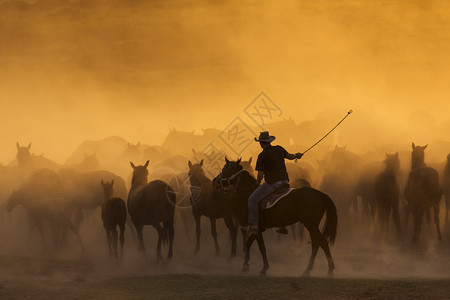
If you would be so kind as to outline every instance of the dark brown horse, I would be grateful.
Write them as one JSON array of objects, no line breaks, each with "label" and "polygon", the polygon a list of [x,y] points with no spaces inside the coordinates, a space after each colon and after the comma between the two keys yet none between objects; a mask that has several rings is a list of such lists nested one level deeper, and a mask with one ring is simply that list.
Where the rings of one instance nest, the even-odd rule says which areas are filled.
[{"label": "dark brown horse", "polygon": [[[101,185],[104,191],[104,200],[102,206],[101,215],[104,227],[106,232],[109,251],[110,258],[114,257],[117,262],[119,259],[117,247],[118,239],[120,239],[121,250],[120,255],[120,261],[123,257],[124,235],[127,214],[126,205],[123,199],[114,197],[114,179],[110,182],[105,183],[101,179]],[[120,238],[117,231],[117,230],[117,225],[120,230]]]},{"label": "dark brown horse", "polygon": [[141,251],[145,250],[143,238],[143,225],[152,225],[156,230],[158,234],[158,242],[156,250],[158,259],[162,259],[161,250],[161,243],[166,243],[169,239],[169,245],[168,258],[173,257],[174,221],[174,214],[176,199],[173,189],[167,184],[160,180],[156,180],[148,182],[148,168],[149,160],[144,165],[136,166],[130,161],[130,164],[133,169],[133,173],[132,180],[127,202],[128,211],[137,233],[139,246],[138,246]]},{"label": "dark brown horse", "polygon": [[416,146],[412,142],[412,152],[411,169],[404,193],[407,201],[408,209],[412,212],[414,221],[414,231],[412,241],[414,243],[416,242],[419,236],[424,213],[432,207],[434,211],[434,219],[437,231],[438,239],[440,242],[442,238],[439,225],[439,203],[441,196],[441,189],[439,183],[439,174],[435,169],[426,166],[424,162],[424,151],[427,146]]},{"label": "dark brown horse", "polygon": [[220,250],[217,240],[216,219],[223,217],[230,234],[232,243],[231,248],[230,258],[236,257],[236,239],[237,233],[235,225],[233,221],[233,212],[234,210],[230,201],[227,201],[227,195],[217,192],[214,188],[210,179],[207,178],[203,169],[203,159],[200,163],[192,164],[191,160],[188,162],[189,170],[189,176],[191,184],[191,197],[192,211],[196,226],[196,243],[195,252],[198,252],[200,248],[200,233],[201,235],[200,222],[201,216],[205,216],[210,219],[211,229],[211,233],[214,240],[216,255],[218,255]]},{"label": "dark brown horse", "polygon": [[400,190],[397,177],[400,169],[400,161],[398,153],[390,155],[386,154],[385,164],[386,166],[385,170],[376,176],[374,182],[373,187],[376,211],[380,224],[382,232],[386,232],[388,230],[389,220],[391,214],[396,227],[397,232],[400,237],[401,234],[399,208]]},{"label": "dark brown horse", "polygon": [[[264,274],[269,267],[262,233],[267,228],[286,226],[299,222],[303,223],[310,233],[312,244],[312,252],[309,264],[304,274],[308,276],[313,267],[314,261],[320,246],[323,250],[327,258],[329,270],[328,274],[332,274],[334,266],[329,246],[333,244],[336,238],[337,222],[337,215],[336,208],[332,200],[325,194],[312,188],[304,187],[305,188],[295,189],[292,192],[269,209],[265,209],[260,213],[259,234],[250,236],[246,244],[246,249],[244,266],[244,270],[248,270],[249,264],[250,247],[256,238],[264,263],[261,273]],[[216,183],[226,181],[235,188],[235,196],[237,200],[237,208],[241,226],[247,226],[248,208],[248,196],[256,187],[256,180],[247,171],[243,170],[239,162],[227,161],[221,173],[214,181]],[[326,212],[325,224],[322,233],[319,229],[319,225]]]}]

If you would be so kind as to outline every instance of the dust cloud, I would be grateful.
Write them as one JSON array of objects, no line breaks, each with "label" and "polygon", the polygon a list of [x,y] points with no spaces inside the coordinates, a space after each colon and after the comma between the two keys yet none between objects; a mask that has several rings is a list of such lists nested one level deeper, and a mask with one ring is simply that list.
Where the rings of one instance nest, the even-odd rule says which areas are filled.
[{"label": "dust cloud", "polygon": [[[245,112],[246,107],[263,91],[281,110],[281,114],[265,125],[290,152],[301,152],[318,140],[352,108],[355,112],[328,138],[305,156],[298,165],[308,171],[313,188],[323,188],[323,178],[337,167],[349,169],[342,177],[352,189],[368,169],[371,177],[382,171],[385,154],[399,152],[401,163],[399,180],[402,191],[410,168],[411,144],[427,145],[425,162],[439,171],[442,178],[450,145],[449,88],[450,56],[450,4],[444,1],[318,1],[191,1],[187,3],[180,1],[28,1],[2,0],[0,4],[0,125],[2,132],[0,156],[2,185],[1,202],[0,274],[21,276],[36,275],[70,278],[79,273],[92,279],[118,275],[174,273],[237,274],[243,258],[238,234],[238,258],[226,263],[230,242],[222,220],[217,221],[222,255],[215,258],[207,220],[203,218],[201,255],[193,256],[195,232],[190,209],[177,210],[174,258],[170,264],[154,262],[155,232],[149,228],[145,230],[146,257],[142,258],[129,228],[126,232],[125,257],[121,267],[117,268],[108,261],[106,242],[98,208],[83,211],[80,233],[86,248],[84,256],[71,233],[60,250],[45,250],[36,228],[28,234],[30,218],[20,204],[11,212],[5,212],[12,189],[20,188],[26,178],[40,168],[75,168],[79,172],[106,170],[123,178],[125,187],[129,188],[131,177],[130,161],[140,164],[150,159],[150,179],[167,178],[167,168],[178,174],[187,172],[187,161],[199,158],[191,150],[200,152],[213,140],[230,159],[253,157],[253,167],[260,148],[253,144],[239,153],[230,149],[218,136],[238,116],[257,134],[261,129]],[[450,233],[442,198],[440,219],[444,242],[438,244],[431,212],[431,223],[424,222],[419,246],[411,247],[412,220],[405,226],[404,198],[400,202],[401,220],[405,235],[398,241],[392,220],[388,233],[380,233],[377,223],[370,221],[363,211],[364,201],[357,195],[358,208],[351,207],[347,196],[336,201],[340,218],[336,245],[332,250],[337,267],[335,275],[353,277],[448,277]],[[311,252],[307,231],[303,241],[292,239],[292,227],[287,237],[268,232],[266,241],[271,265],[270,274],[276,276],[299,276],[306,266]],[[319,251],[314,275],[326,274],[325,256]],[[259,255],[255,245],[252,250],[252,272],[260,267]],[[21,161],[16,155],[20,147],[28,147],[30,160]],[[85,165],[82,160],[94,154],[97,162]],[[44,230],[50,246],[50,225],[45,222]]]}]

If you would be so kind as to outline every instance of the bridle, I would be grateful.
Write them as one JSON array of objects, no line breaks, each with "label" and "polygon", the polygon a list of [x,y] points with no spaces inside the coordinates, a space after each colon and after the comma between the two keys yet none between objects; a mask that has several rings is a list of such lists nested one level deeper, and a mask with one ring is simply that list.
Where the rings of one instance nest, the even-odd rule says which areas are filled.
[{"label": "bridle", "polygon": [[[222,172],[218,175],[217,180],[218,178],[218,184],[220,187],[221,191],[226,192],[236,192],[239,184],[240,183],[241,175],[245,170],[242,167],[242,169],[238,171],[232,175],[228,177],[222,177],[223,173]],[[232,182],[236,177],[237,177],[236,183],[232,184]]]}]

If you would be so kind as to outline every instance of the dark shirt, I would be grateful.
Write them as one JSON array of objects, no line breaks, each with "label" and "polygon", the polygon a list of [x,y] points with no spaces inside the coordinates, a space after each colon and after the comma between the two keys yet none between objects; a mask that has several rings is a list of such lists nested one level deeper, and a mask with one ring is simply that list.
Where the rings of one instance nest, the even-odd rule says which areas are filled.
[{"label": "dark shirt", "polygon": [[270,145],[265,148],[259,155],[256,164],[256,170],[264,172],[264,178],[267,183],[274,183],[278,181],[285,180],[289,180],[284,160],[288,153],[283,147],[279,146],[274,146]]}]

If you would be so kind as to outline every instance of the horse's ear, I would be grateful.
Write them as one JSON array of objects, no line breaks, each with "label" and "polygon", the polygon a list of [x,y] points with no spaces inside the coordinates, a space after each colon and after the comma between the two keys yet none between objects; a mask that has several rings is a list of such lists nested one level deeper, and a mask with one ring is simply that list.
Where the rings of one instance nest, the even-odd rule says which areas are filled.
[{"label": "horse's ear", "polygon": [[133,162],[130,162],[131,167],[134,169],[136,169],[136,167]]},{"label": "horse's ear", "polygon": [[188,164],[188,165],[191,170],[192,166],[192,163],[189,159]]},{"label": "horse's ear", "polygon": [[111,184],[112,187],[114,184],[114,179],[112,179]]},{"label": "horse's ear", "polygon": [[103,187],[104,187],[104,182],[102,178],[101,181],[102,182],[100,182]]},{"label": "horse's ear", "polygon": [[203,161],[203,158],[200,162],[200,166],[203,166],[204,159]]},{"label": "horse's ear", "polygon": [[414,141],[412,144],[412,148],[414,151],[415,147],[416,147]]},{"label": "horse's ear", "polygon": [[192,152],[195,156],[196,154],[196,152],[194,148],[192,148]]},{"label": "horse's ear", "polygon": [[20,147],[19,142],[16,142],[17,151],[18,149],[19,151]]},{"label": "horse's ear", "polygon": [[242,159],[243,158],[239,158],[237,161],[238,164],[240,164],[240,163]]},{"label": "horse's ear", "polygon": [[226,164],[229,164],[231,162],[227,159],[226,155],[225,158]]},{"label": "horse's ear", "polygon": [[249,158],[249,162],[251,165],[252,161],[252,157]]},{"label": "horse's ear", "polygon": [[427,148],[428,144],[424,146],[421,148],[424,150]]},{"label": "horse's ear", "polygon": [[148,159],[144,165],[145,168],[147,168],[149,164],[149,160]]},{"label": "horse's ear", "polygon": [[386,151],[385,153],[385,154],[388,159],[389,155]]},{"label": "horse's ear", "polygon": [[31,142],[30,142],[27,148],[27,150],[30,150],[31,146]]}]

